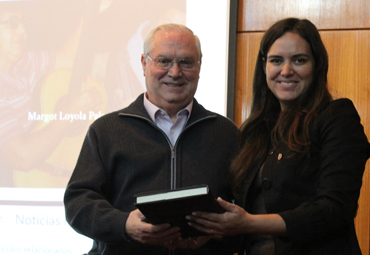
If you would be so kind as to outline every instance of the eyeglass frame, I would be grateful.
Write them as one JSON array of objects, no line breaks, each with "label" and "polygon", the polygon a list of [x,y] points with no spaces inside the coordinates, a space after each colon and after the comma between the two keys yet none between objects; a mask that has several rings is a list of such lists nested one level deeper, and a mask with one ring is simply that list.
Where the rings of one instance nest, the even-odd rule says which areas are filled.
[{"label": "eyeglass frame", "polygon": [[[180,64],[179,66],[179,61],[185,60],[184,59],[176,60],[178,61],[173,60],[168,68],[158,67],[156,62],[158,61],[152,59],[149,55],[150,54],[146,54],[145,57],[149,58],[153,63],[156,68],[163,70],[168,70],[173,67],[173,64],[176,63],[177,63],[180,70],[183,71],[194,71],[195,69],[196,68],[192,69],[183,69]],[[200,64],[200,60],[197,61],[193,60],[191,61],[194,61],[194,68],[195,66]]]}]

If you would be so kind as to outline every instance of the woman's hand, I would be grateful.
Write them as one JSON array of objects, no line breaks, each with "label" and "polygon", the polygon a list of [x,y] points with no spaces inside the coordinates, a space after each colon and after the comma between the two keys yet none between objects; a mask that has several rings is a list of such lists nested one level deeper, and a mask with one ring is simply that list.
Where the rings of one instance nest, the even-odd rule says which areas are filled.
[{"label": "woman's hand", "polygon": [[202,212],[193,212],[192,215],[186,216],[189,221],[188,224],[198,230],[211,235],[223,235],[221,236],[244,234],[260,234],[278,236],[285,236],[288,234],[284,220],[277,214],[270,214],[252,215],[239,206],[228,202],[218,198],[217,200],[221,207],[227,211],[223,214]]},{"label": "woman's hand", "polygon": [[217,200],[221,207],[227,211],[222,214],[215,213],[199,212],[193,212],[192,215],[186,216],[189,221],[188,224],[198,230],[211,235],[235,235],[243,233],[246,233],[247,227],[247,223],[249,215],[244,209],[236,205],[223,200],[219,197]]}]

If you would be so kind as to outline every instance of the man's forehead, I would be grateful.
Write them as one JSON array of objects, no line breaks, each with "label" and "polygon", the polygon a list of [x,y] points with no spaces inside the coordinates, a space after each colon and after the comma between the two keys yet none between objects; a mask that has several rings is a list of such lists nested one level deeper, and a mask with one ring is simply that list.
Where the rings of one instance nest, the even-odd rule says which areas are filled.
[{"label": "man's forehead", "polygon": [[153,43],[152,53],[153,51],[157,54],[171,54],[171,52],[175,54],[196,55],[196,45],[194,37],[191,33],[187,33],[180,31],[169,32],[161,31],[156,34]]},{"label": "man's forehead", "polygon": [[191,38],[193,36],[191,32],[186,30],[177,30],[173,29],[175,30],[160,30],[155,33],[154,37],[158,37],[163,39],[166,38],[187,37]]}]

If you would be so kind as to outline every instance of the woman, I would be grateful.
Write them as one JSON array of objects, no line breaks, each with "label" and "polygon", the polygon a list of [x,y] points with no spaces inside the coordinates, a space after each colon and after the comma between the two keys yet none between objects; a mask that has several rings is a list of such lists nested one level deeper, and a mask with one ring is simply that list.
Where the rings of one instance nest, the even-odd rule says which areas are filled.
[{"label": "woman", "polygon": [[235,235],[244,234],[238,254],[361,254],[354,227],[354,223],[365,164],[370,155],[370,146],[364,133],[358,113],[349,99],[332,100],[327,87],[328,56],[316,27],[310,21],[290,18],[277,22],[267,31],[262,40],[256,65],[253,86],[253,100],[251,114],[241,128],[241,152],[232,164],[231,177],[240,206],[228,203],[219,198],[219,204],[227,211],[223,214],[196,212],[188,218],[191,226],[208,234],[223,235]]}]

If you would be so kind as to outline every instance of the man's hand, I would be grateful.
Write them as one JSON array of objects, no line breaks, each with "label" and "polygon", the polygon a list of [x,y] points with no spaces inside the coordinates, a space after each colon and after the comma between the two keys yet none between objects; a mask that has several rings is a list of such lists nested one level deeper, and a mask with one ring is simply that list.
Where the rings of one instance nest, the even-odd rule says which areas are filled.
[{"label": "man's hand", "polygon": [[126,223],[126,228],[125,230],[128,237],[132,240],[141,243],[145,244],[158,245],[162,245],[162,244],[177,240],[181,237],[180,228],[176,227],[171,227],[170,224],[164,224],[154,225],[142,221],[141,218],[144,215],[137,209],[130,213]]}]

